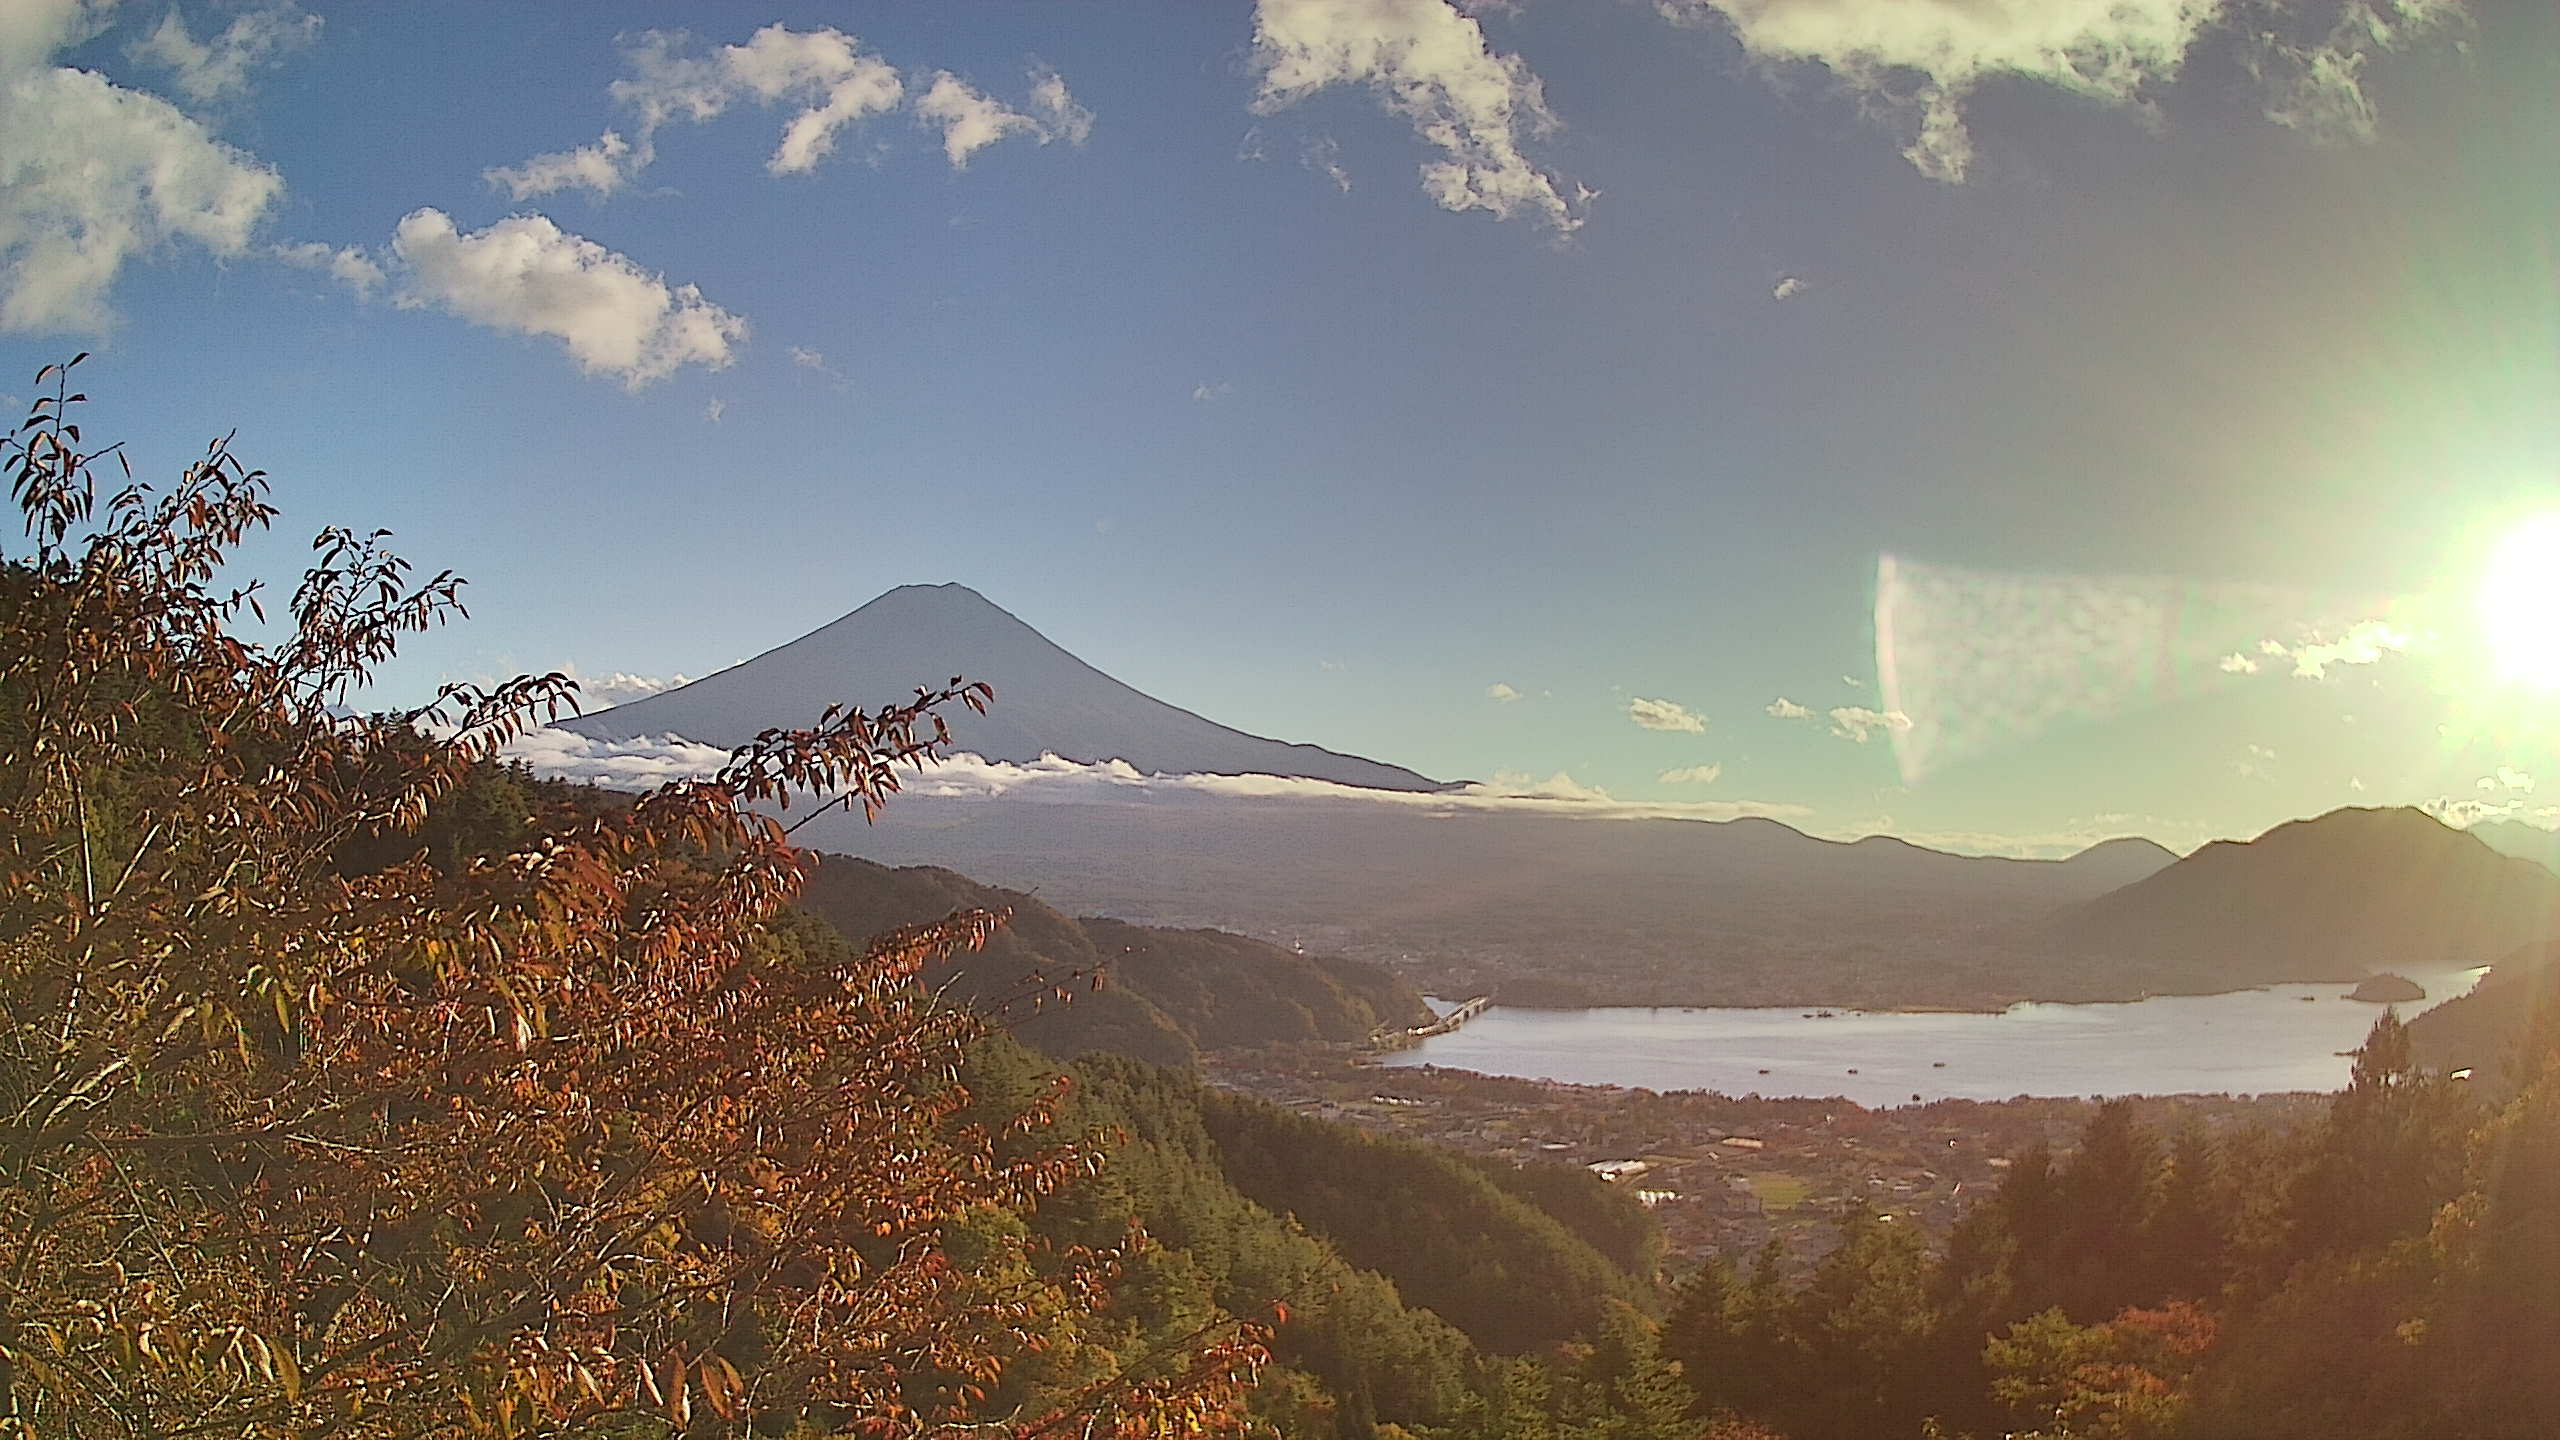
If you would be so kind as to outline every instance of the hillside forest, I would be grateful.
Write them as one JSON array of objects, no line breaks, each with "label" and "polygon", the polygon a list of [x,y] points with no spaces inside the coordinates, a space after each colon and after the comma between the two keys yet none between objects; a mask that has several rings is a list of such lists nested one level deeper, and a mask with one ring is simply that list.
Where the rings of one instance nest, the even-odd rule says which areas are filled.
[{"label": "hillside forest", "polygon": [[716,776],[622,797],[540,780],[499,763],[507,740],[574,702],[565,676],[446,688],[423,708],[354,716],[345,703],[407,637],[459,614],[459,580],[415,572],[374,533],[328,529],[288,597],[234,581],[234,550],[275,518],[264,480],[219,442],[166,489],[105,479],[120,458],[84,440],[64,366],[2,456],[23,527],[0,576],[0,1429],[17,1436],[1284,1436],[1318,1440],[1866,1440],[1870,1437],[2198,1440],[2549,1436],[2560,1423],[2560,1027],[2525,1028],[2496,1077],[2437,1074],[2386,1015],[2319,1123],[2299,1132],[2149,1128],[2111,1104],[2067,1148],[2022,1152],[1941,1245],[1889,1215],[1852,1207],[1809,1277],[1752,1254],[1675,1267],[1636,1198],[1576,1167],[1487,1159],[1327,1122],[1205,1085],[1191,1059],[1223,1045],[1348,1040],[1413,1017],[1417,996],[1377,971],[1223,936],[1073,919],[953,875],[811,856],[790,841],[814,805],[878,810],[946,740],[941,714],[996,702],[966,679],[754,738]]}]

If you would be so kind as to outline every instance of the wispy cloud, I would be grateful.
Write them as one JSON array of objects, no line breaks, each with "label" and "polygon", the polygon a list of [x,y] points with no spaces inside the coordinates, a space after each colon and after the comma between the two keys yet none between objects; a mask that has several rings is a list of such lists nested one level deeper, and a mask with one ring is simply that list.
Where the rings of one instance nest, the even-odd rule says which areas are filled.
[{"label": "wispy cloud", "polygon": [[[1453,792],[1434,794],[1366,789],[1324,781],[1256,775],[1147,775],[1122,762],[1087,764],[1050,757],[1031,763],[993,762],[962,753],[918,771],[901,771],[901,802],[982,801],[996,798],[1059,803],[1097,803],[1117,799],[1355,803],[1438,813],[1512,812],[1594,820],[1659,819],[1720,820],[1754,816],[1794,820],[1812,813],[1804,806],[1743,800],[1675,802],[1623,800],[1560,771],[1543,778],[1511,771]],[[505,753],[543,774],[631,790],[714,773],[727,761],[727,752],[670,736],[606,742],[549,727],[521,737]]]},{"label": "wispy cloud", "polygon": [[794,344],[787,348],[787,353],[794,366],[824,376],[840,390],[851,386],[850,377],[833,365],[823,352],[813,347]]},{"label": "wispy cloud", "polygon": [[624,704],[690,683],[688,677],[681,674],[658,677],[616,671],[600,675],[585,675],[574,665],[568,665],[561,671],[578,683],[581,704],[587,712]]},{"label": "wispy cloud", "polygon": [[1663,699],[1639,698],[1631,699],[1628,706],[1628,717],[1639,727],[1654,731],[1698,734],[1707,730],[1706,719],[1678,703]]},{"label": "wispy cloud", "polygon": [[2295,40],[2275,31],[2264,33],[2250,60],[2252,70],[2268,90],[2263,112],[2270,121],[2328,142],[2371,141],[2379,130],[2377,110],[2365,87],[2365,73],[2372,60],[2458,26],[2468,17],[2462,0],[2350,0],[2339,7],[2327,32],[2315,39]]},{"label": "wispy cloud", "polygon": [[270,67],[317,42],[323,21],[287,0],[239,12],[226,27],[205,39],[195,37],[180,11],[173,7],[147,35],[132,46],[129,53],[136,62],[167,70],[178,93],[202,105],[239,96],[251,89],[253,73]]},{"label": "wispy cloud", "polygon": [[632,146],[618,131],[607,130],[596,142],[567,150],[536,155],[519,165],[491,167],[483,172],[484,180],[519,201],[572,189],[583,189],[598,197],[610,196],[627,184],[633,160]]},{"label": "wispy cloud", "polygon": [[268,248],[268,255],[289,266],[326,275],[361,298],[369,298],[385,284],[386,276],[381,266],[364,248],[357,246],[332,247],[318,242],[279,243]]},{"label": "wispy cloud", "polygon": [[907,108],[919,122],[940,130],[947,162],[962,169],[976,152],[1011,135],[1083,145],[1096,121],[1053,68],[1033,66],[1023,109],[1013,108],[946,69],[917,76],[912,84],[889,60],[866,49],[857,37],[829,26],[799,31],[778,23],[757,30],[746,42],[699,51],[691,35],[651,30],[625,43],[626,76],[610,86],[611,99],[628,120],[628,128],[609,128],[594,142],[484,171],[487,182],[521,200],[572,188],[610,197],[655,161],[660,133],[672,123],[710,123],[740,104],[792,110],[764,168],[776,177],[809,174],[834,153],[844,132],[866,120]]},{"label": "wispy cloud", "polygon": [[1769,716],[1784,720],[1799,720],[1811,718],[1814,713],[1810,708],[1781,696],[1772,701],[1764,710]]},{"label": "wispy cloud", "polygon": [[2516,821],[2547,829],[2560,825],[2560,806],[2534,805],[2517,794],[2498,798],[2442,797],[2420,802],[2417,807],[2453,828],[2462,829],[2493,821]]},{"label": "wispy cloud", "polygon": [[1568,202],[1555,179],[1527,156],[1524,141],[1558,128],[1538,78],[1520,58],[1493,51],[1476,16],[1444,0],[1256,0],[1253,53],[1262,84],[1253,109],[1268,116],[1335,86],[1365,86],[1385,110],[1410,124],[1418,137],[1440,152],[1420,170],[1423,190],[1436,204],[1450,211],[1482,210],[1500,218],[1528,214],[1566,233],[1581,224],[1576,202]]},{"label": "wispy cloud", "polygon": [[1806,293],[1810,287],[1808,283],[1799,276],[1787,275],[1779,279],[1773,287],[1771,293],[1773,299],[1782,302],[1796,298]]},{"label": "wispy cloud", "polygon": [[1495,682],[1487,686],[1485,693],[1488,698],[1500,703],[1513,703],[1523,698],[1520,691],[1507,682]]},{"label": "wispy cloud", "polygon": [[951,72],[938,72],[914,106],[918,119],[941,130],[946,157],[954,169],[965,169],[972,155],[1010,136],[1027,136],[1043,146],[1062,139],[1080,146],[1093,130],[1093,114],[1073,100],[1064,81],[1053,72],[1035,72],[1030,112],[1015,110],[990,97]]},{"label": "wispy cloud", "polygon": [[1190,393],[1190,398],[1197,403],[1214,403],[1231,397],[1235,392],[1235,387],[1230,381],[1197,383]]},{"label": "wispy cloud", "polygon": [[1680,785],[1694,784],[1698,785],[1711,784],[1720,778],[1723,767],[1717,762],[1663,770],[1656,778],[1658,783]]}]

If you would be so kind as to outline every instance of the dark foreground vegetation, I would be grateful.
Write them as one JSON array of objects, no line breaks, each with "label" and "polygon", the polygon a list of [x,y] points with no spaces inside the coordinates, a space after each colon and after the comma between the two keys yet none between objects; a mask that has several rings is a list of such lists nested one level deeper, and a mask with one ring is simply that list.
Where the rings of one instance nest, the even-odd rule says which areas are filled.
[{"label": "dark foreground vegetation", "polygon": [[[2106,1106],[2065,1153],[2023,1152],[1941,1245],[1894,1217],[1852,1209],[1807,1279],[1748,1255],[1665,1276],[1659,1234],[1632,1197],[1578,1169],[1466,1154],[1303,1117],[1135,1057],[1264,1040],[1233,996],[1317,1031],[1395,1017],[1406,995],[1342,967],[1290,966],[1232,939],[1042,923],[1001,951],[1004,917],[955,877],[818,870],[785,831],[815,792],[876,808],[940,739],[936,711],[989,698],[963,683],[758,739],[717,776],[622,801],[532,780],[492,762],[506,739],[568,697],[558,676],[444,693],[426,710],[350,721],[340,703],[399,641],[456,609],[450,577],[419,580],[368,536],[326,532],[272,639],[249,641],[259,598],[223,587],[226,552],[269,517],[263,485],[218,447],[171,491],[101,494],[59,384],[5,452],[26,533],[0,575],[0,1434],[45,1437],[1273,1434],[1595,1440],[2007,1436],[2206,1440],[2549,1436],[2560,1426],[2560,1050],[2548,1025],[2524,1029],[2493,1084],[2432,1075],[2386,1019],[2321,1122],[2295,1133],[2151,1129]],[[1122,962],[1131,987],[1107,1026],[1059,1027],[1053,1006]],[[854,883],[923,887],[927,924],[855,904]]]}]

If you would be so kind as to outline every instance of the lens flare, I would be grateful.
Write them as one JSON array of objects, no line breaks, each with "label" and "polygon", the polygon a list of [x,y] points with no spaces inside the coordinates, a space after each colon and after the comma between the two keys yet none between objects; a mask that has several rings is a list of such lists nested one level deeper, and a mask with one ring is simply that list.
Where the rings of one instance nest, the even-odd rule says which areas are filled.
[{"label": "lens flare", "polygon": [[2560,512],[2531,518],[2507,534],[2492,551],[2478,591],[2480,618],[2493,660],[2502,678],[2541,690],[2560,690]]}]

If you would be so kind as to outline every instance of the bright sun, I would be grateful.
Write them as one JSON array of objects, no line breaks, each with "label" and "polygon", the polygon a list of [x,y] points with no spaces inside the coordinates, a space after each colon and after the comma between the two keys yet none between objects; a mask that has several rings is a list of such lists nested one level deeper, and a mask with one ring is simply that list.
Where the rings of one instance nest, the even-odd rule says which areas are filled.
[{"label": "bright sun", "polygon": [[2507,534],[2492,551],[2478,594],[2481,618],[2494,660],[2503,677],[2544,690],[2560,689],[2560,512],[2529,519]]}]

